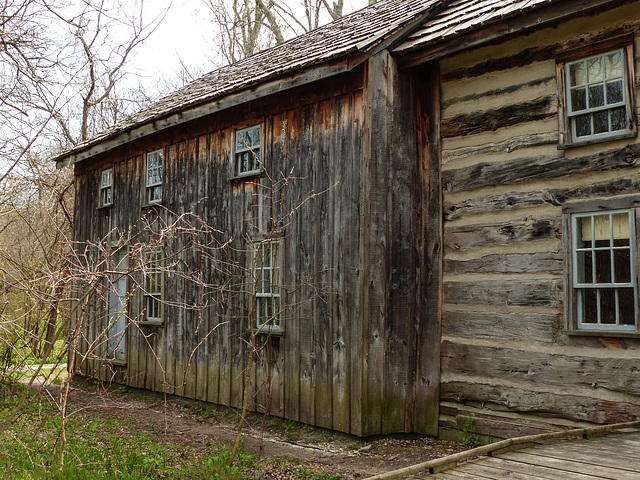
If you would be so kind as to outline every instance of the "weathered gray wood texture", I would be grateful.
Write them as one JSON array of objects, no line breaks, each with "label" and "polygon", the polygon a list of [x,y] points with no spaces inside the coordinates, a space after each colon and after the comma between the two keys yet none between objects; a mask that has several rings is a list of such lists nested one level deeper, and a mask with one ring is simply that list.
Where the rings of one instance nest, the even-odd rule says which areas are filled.
[{"label": "weathered gray wood texture", "polygon": [[[173,256],[172,274],[165,275],[163,325],[141,325],[142,294],[136,283],[141,281],[140,275],[129,280],[130,291],[127,365],[104,363],[104,349],[91,350],[89,345],[106,326],[104,302],[92,302],[96,326],[86,326],[81,352],[87,356],[79,365],[82,374],[235,407],[241,406],[248,354],[250,291],[248,238],[259,238],[273,214],[287,214],[282,230],[283,314],[283,335],[260,335],[251,380],[250,408],[307,423],[360,435],[408,431],[437,434],[439,366],[439,316],[428,312],[439,312],[439,252],[433,246],[442,212],[437,180],[427,173],[439,163],[438,142],[427,139],[437,133],[426,119],[432,112],[423,112],[421,140],[427,149],[418,162],[416,133],[417,109],[414,72],[398,72],[391,57],[384,52],[348,74],[244,105],[130,144],[85,165],[76,164],[77,194],[75,237],[79,242],[128,237],[130,246],[147,235],[142,227],[157,221],[156,232],[190,211],[219,232],[217,241],[232,243],[213,253],[201,250],[189,236],[168,236],[165,249]],[[263,125],[263,156],[267,171],[261,177],[232,181],[234,129],[257,124]],[[159,148],[164,150],[164,186],[162,207],[143,207],[144,153]],[[99,170],[114,164],[114,207],[97,210]],[[224,291],[204,287],[191,279],[194,272],[207,285],[228,285]],[[436,276],[426,281],[425,264],[432,264]],[[98,222],[110,215],[114,233]],[[431,90],[437,91],[437,76],[430,75]],[[422,235],[434,216],[434,230]],[[428,213],[428,202],[438,201]],[[290,175],[284,187],[280,179]]]},{"label": "weathered gray wood texture", "polygon": [[563,282],[564,266],[563,235],[562,206],[568,201],[611,198],[640,193],[639,142],[634,138],[558,151],[557,90],[555,76],[555,56],[571,48],[623,34],[634,32],[637,56],[640,31],[640,12],[636,2],[525,34],[491,47],[473,49],[441,61],[442,166],[444,232],[441,407],[440,424],[442,433],[462,430],[469,414],[475,417],[479,435],[501,437],[537,432],[550,426],[564,427],[572,422],[609,423],[634,419],[640,412],[640,389],[635,367],[640,359],[640,340],[631,338],[568,336],[562,310],[567,293]]}]

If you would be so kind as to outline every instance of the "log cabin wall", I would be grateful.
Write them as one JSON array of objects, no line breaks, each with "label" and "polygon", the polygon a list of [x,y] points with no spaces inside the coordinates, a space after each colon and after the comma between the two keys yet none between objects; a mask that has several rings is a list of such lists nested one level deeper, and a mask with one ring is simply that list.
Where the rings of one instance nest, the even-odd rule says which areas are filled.
[{"label": "log cabin wall", "polygon": [[629,138],[559,150],[558,87],[556,80],[556,57],[567,51],[617,36],[633,34],[636,76],[640,49],[640,10],[636,2],[544,28],[492,45],[466,52],[441,60],[442,178],[444,209],[443,308],[442,320],[442,369],[440,427],[441,435],[459,435],[471,414],[478,432],[486,438],[507,437],[540,432],[550,427],[565,428],[586,422],[609,423],[635,419],[640,413],[640,387],[637,364],[640,358],[640,338],[568,335],[563,311],[568,293],[564,283],[566,250],[563,246],[562,206],[568,202],[586,199],[623,198],[640,192],[639,139]]},{"label": "log cabin wall", "polygon": [[[255,101],[139,140],[76,165],[75,237],[80,247],[104,240],[131,248],[149,224],[156,233],[188,211],[220,231],[218,241],[232,243],[212,255],[179,238],[167,238],[167,248],[176,263],[164,281],[162,326],[143,324],[139,273],[128,279],[127,362],[105,362],[106,296],[104,290],[82,310],[85,323],[78,370],[84,375],[235,407],[242,404],[249,335],[247,313],[250,308],[248,237],[259,238],[257,226],[268,229],[273,188],[277,184],[276,206],[282,214],[293,213],[283,221],[281,254],[285,309],[282,335],[260,335],[251,382],[250,409],[358,435],[408,431],[437,434],[439,355],[437,314],[428,329],[421,320],[428,309],[418,291],[424,288],[419,270],[429,246],[420,235],[421,229],[416,221],[427,199],[416,183],[429,183],[429,175],[418,176],[413,76],[399,74],[391,57],[385,51],[349,73]],[[260,124],[266,176],[232,180],[234,130]],[[163,205],[143,207],[145,153],[157,149],[164,151]],[[100,172],[111,165],[114,172],[113,207],[98,208]],[[205,284],[233,284],[224,292],[207,290],[181,274],[199,272]],[[285,188],[279,188],[283,176],[289,177]]]}]

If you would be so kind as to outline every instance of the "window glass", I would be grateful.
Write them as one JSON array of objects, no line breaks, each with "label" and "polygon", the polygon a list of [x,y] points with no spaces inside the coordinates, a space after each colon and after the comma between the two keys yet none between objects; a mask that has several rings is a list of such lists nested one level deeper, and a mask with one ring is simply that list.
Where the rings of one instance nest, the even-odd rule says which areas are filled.
[{"label": "window glass", "polygon": [[623,330],[635,329],[635,309],[636,287],[633,280],[634,253],[631,247],[632,229],[631,210],[574,214],[572,223],[574,240],[573,255],[574,269],[573,284],[577,294],[578,327],[590,329]]},{"label": "window glass", "polygon": [[572,138],[577,141],[616,135],[626,128],[626,123],[625,65],[623,48],[615,51],[571,62],[566,65],[568,114]]},{"label": "window glass", "polygon": [[107,206],[112,205],[113,200],[112,195],[113,187],[112,168],[103,170],[101,173],[100,192],[100,202],[101,206]]},{"label": "window glass", "polygon": [[247,128],[236,131],[236,148],[235,152],[236,156],[236,170],[238,175],[261,172],[261,130],[260,125]]},{"label": "window glass", "polygon": [[157,150],[152,152],[147,153],[146,170],[146,178],[147,200],[148,203],[156,203],[162,200],[163,161],[163,150]]},{"label": "window glass", "polygon": [[264,326],[274,329],[280,329],[280,275],[279,256],[280,244],[276,241],[267,241],[256,243],[254,249],[254,272],[256,303],[256,327],[260,328]]}]

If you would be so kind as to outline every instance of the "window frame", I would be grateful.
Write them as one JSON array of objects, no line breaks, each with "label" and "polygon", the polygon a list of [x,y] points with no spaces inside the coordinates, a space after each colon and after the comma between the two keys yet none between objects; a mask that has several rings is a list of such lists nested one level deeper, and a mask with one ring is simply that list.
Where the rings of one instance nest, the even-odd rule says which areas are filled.
[{"label": "window frame", "polygon": [[[629,336],[634,337],[640,336],[640,268],[638,268],[638,241],[640,237],[640,197],[635,196],[604,201],[600,200],[590,200],[570,203],[563,206],[563,246],[565,254],[565,260],[564,291],[566,292],[564,309],[566,333],[572,335],[591,335],[621,337]],[[630,281],[626,287],[621,284],[616,286],[615,281],[608,284],[595,282],[578,282],[577,246],[577,220],[581,218],[606,214],[615,214],[629,212],[629,247]],[[634,325],[630,325],[583,322],[581,318],[580,295],[580,290],[586,290],[591,284],[594,290],[602,290],[616,288],[633,288]],[[608,248],[591,246],[592,251],[598,249],[604,251]],[[616,247],[608,247],[610,252]]]},{"label": "window frame", "polygon": [[[264,132],[262,123],[246,126],[248,127],[239,128],[234,131],[233,142],[233,154],[234,162],[232,179],[257,176],[264,173]],[[252,152],[257,149],[252,147],[254,146],[238,148],[238,135],[243,134],[249,131],[255,131],[256,129],[259,133],[259,142],[257,156],[257,161],[258,163],[257,168],[241,171],[241,155],[247,152]]]},{"label": "window frame", "polygon": [[[141,307],[142,319],[139,323],[153,325],[158,325],[163,323],[164,313],[164,286],[165,282],[164,273],[161,267],[164,257],[163,250],[158,247],[145,250],[143,259],[142,284],[142,303]],[[149,301],[156,305],[153,312],[157,311],[158,316],[149,316]],[[155,285],[160,286],[154,292],[150,291],[149,286],[149,282],[153,277]]]},{"label": "window frame", "polygon": [[[113,192],[114,194],[113,185],[113,167],[103,168],[100,172],[99,199],[99,205],[101,208],[106,207],[104,208],[113,206]],[[104,177],[106,172],[109,172],[109,183],[107,184],[104,183]],[[105,201],[105,197],[107,190],[110,194],[109,201]]]},{"label": "window frame", "polygon": [[[144,191],[145,196],[144,205],[151,205],[160,204],[163,200],[164,161],[164,153],[163,149],[155,149],[157,150],[150,151],[145,154],[145,187]],[[159,158],[159,165],[152,167],[155,172],[156,181],[150,182],[150,171],[151,169],[149,165],[150,159],[154,157]],[[159,198],[152,197],[152,192],[156,192],[159,191]]]},{"label": "window frame", "polygon": [[[558,106],[559,140],[558,149],[567,148],[633,137],[637,135],[636,93],[635,74],[634,43],[632,34],[616,37],[604,41],[559,54],[556,59],[556,74],[558,89]],[[573,64],[609,54],[618,50],[622,52],[624,73],[621,78],[623,82],[623,101],[615,105],[598,107],[574,113],[570,112],[571,106],[569,76],[570,72],[568,67]],[[625,106],[626,128],[618,130],[596,133],[586,136],[578,137],[574,135],[574,123],[573,119],[579,116],[597,111],[608,111]],[[605,79],[602,84],[607,84]]]},{"label": "window frame", "polygon": [[[252,301],[255,308],[252,321],[253,328],[259,333],[283,333],[284,329],[282,301],[283,296],[282,279],[283,268],[282,267],[282,247],[283,243],[281,239],[268,239],[253,242],[252,263]],[[266,320],[261,322],[261,305],[265,301],[269,302],[272,311],[277,312]],[[269,252],[262,258],[266,259],[267,254],[269,261],[267,262],[269,266],[265,267],[263,260],[261,267],[258,259],[259,251],[267,246]],[[269,284],[270,288],[259,291],[259,285],[265,283],[258,280],[264,278],[265,272],[269,272]],[[273,248],[274,244],[277,248],[275,259],[273,253]],[[276,281],[273,280],[274,277],[273,272],[277,275]]]}]

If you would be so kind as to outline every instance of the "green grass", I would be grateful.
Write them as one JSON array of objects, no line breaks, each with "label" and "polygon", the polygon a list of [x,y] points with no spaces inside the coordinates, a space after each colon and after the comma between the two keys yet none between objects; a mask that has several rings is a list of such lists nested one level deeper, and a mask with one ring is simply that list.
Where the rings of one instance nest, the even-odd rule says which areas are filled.
[{"label": "green grass", "polygon": [[[340,475],[310,470],[295,459],[283,458],[258,460],[240,448],[233,465],[229,465],[230,446],[208,442],[195,447],[178,443],[171,443],[161,434],[140,433],[130,418],[104,416],[97,412],[80,412],[69,417],[64,465],[60,469],[60,416],[56,405],[36,391],[15,385],[0,385],[0,477],[19,480],[52,479],[57,480],[94,479],[99,480],[178,479],[201,480],[223,480],[259,478],[266,476],[300,480],[338,480]],[[281,427],[286,431],[300,431],[300,424],[286,422]],[[205,416],[212,415],[215,409],[203,408]],[[26,400],[16,414],[16,407],[26,394]]]},{"label": "green grass", "polygon": [[[71,417],[67,431],[67,442],[64,466],[60,469],[59,463],[60,429],[60,418],[56,407],[35,393],[15,387],[0,387],[0,422],[9,426],[0,431],[0,477],[20,480],[25,479],[95,479],[99,480],[134,479],[242,479],[245,471],[255,468],[256,458],[241,451],[234,465],[228,466],[230,450],[222,445],[212,445],[205,455],[188,446],[164,443],[146,433],[138,433],[126,419],[113,419],[94,414]],[[12,416],[22,394],[29,396],[18,415]]]}]

